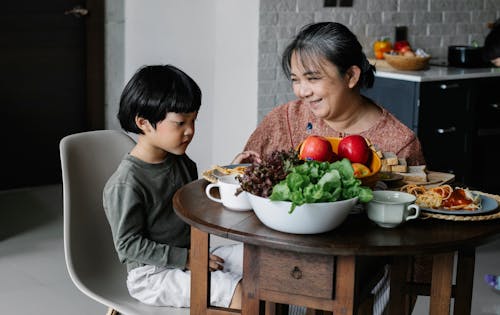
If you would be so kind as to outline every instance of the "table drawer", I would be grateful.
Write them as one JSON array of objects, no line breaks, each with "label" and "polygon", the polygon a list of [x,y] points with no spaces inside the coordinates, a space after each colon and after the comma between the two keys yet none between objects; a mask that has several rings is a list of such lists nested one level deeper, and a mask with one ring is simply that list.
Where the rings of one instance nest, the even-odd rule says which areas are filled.
[{"label": "table drawer", "polygon": [[314,255],[306,255],[284,251],[272,250],[274,249],[261,248],[259,252],[259,275],[260,288],[268,290],[279,291],[284,293],[305,295],[314,297],[331,299],[333,297],[334,261],[334,256]]}]

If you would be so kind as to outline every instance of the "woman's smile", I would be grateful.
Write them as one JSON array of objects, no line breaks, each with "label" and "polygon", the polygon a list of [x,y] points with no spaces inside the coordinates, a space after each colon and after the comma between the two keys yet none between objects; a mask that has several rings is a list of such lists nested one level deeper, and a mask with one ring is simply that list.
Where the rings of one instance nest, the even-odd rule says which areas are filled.
[{"label": "woman's smile", "polygon": [[315,99],[317,100],[313,100],[305,101],[310,107],[312,111],[319,109],[321,107],[322,103],[322,99]]}]

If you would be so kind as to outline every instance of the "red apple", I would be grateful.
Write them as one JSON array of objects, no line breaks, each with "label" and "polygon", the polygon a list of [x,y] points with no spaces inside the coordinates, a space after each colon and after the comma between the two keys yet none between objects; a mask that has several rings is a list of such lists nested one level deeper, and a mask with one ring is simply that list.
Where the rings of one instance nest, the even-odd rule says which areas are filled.
[{"label": "red apple", "polygon": [[372,152],[367,143],[364,137],[357,135],[350,135],[340,140],[338,147],[338,156],[341,158],[345,158],[349,159],[353,163],[357,163],[366,164],[371,156]]},{"label": "red apple", "polygon": [[409,47],[410,49],[410,45],[408,41],[404,40],[400,41],[396,41],[393,46],[393,48],[395,51],[399,51],[403,48],[405,47]]},{"label": "red apple", "polygon": [[336,160],[336,156],[333,151],[332,146],[329,140],[321,136],[311,135],[306,138],[302,143],[299,150],[299,158],[303,160],[330,161],[329,162]]}]

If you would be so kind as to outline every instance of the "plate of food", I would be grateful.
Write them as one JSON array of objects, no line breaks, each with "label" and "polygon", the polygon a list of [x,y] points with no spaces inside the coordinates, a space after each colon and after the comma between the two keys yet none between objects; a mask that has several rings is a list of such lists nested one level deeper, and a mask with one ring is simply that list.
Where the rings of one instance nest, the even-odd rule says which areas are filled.
[{"label": "plate of food", "polygon": [[222,176],[234,174],[237,175],[241,175],[243,174],[245,170],[250,164],[229,164],[231,165],[218,166],[220,165],[215,165],[211,168],[207,170],[202,173],[203,177],[210,182],[214,183]]},{"label": "plate of food", "polygon": [[222,166],[216,165],[213,167],[213,174],[216,178],[227,175],[233,175],[231,174],[238,175],[243,175],[245,170],[250,164],[231,164],[229,165]]},{"label": "plate of food", "polygon": [[409,184],[402,187],[399,190],[413,194],[417,197],[415,203],[420,206],[421,211],[451,215],[475,215],[489,213],[498,210],[498,202],[494,199],[486,196],[474,191],[471,191],[467,188],[457,187],[453,188],[449,185],[444,185],[428,188],[422,185]]},{"label": "plate of food", "polygon": [[443,214],[452,215],[477,215],[489,213],[495,211],[498,207],[497,201],[489,197],[482,195],[477,195],[480,199],[479,203],[482,204],[480,208],[473,210],[455,210],[444,208],[440,209],[436,209],[420,207],[421,211],[425,211],[427,212]]}]

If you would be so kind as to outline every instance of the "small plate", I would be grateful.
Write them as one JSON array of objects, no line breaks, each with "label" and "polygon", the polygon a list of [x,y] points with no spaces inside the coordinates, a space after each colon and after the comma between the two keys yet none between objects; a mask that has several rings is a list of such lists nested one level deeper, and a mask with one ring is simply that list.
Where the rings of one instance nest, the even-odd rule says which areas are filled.
[{"label": "small plate", "polygon": [[[239,167],[247,167],[251,165],[252,164],[232,164],[223,166],[221,167],[228,169],[233,169]],[[228,175],[230,174],[225,174],[220,171],[216,168],[214,168],[212,174],[214,177],[218,178],[222,176]]]},{"label": "small plate", "polygon": [[421,211],[424,211],[434,213],[453,215],[474,215],[483,214],[495,211],[498,207],[497,201],[489,197],[480,194],[482,208],[474,211],[468,210],[456,210],[436,209],[432,209],[420,207]]},{"label": "small plate", "polygon": [[385,182],[392,182],[401,180],[404,178],[403,175],[398,174],[390,172],[379,172],[378,180]]}]

